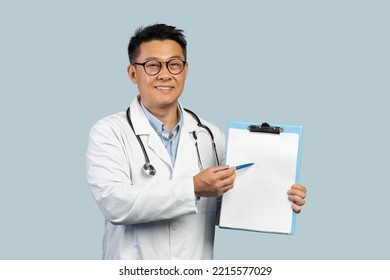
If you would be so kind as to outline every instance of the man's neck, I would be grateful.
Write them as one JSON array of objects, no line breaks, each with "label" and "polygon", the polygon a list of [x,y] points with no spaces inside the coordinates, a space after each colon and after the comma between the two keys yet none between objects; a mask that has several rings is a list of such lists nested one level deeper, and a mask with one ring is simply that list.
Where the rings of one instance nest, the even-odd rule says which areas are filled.
[{"label": "man's neck", "polygon": [[169,132],[169,137],[171,137],[173,128],[175,127],[179,120],[178,106],[177,102],[176,105],[162,108],[158,108],[152,107],[154,108],[149,108],[144,104],[143,104],[146,109],[153,115],[158,119],[168,128]]}]

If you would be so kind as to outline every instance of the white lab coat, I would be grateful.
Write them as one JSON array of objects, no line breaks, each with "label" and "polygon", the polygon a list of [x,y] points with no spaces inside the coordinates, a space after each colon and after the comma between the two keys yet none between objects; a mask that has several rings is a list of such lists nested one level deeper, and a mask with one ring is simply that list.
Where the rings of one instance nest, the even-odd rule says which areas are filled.
[{"label": "white lab coat", "polygon": [[[216,198],[202,198],[197,202],[194,193],[193,176],[200,171],[195,143],[192,132],[196,130],[201,160],[204,168],[216,165],[210,137],[206,130],[198,127],[196,122],[192,116],[184,111],[176,162],[173,169],[170,157],[160,138],[150,125],[148,120],[144,114],[137,98],[135,98],[130,107],[132,120],[136,133],[140,135],[151,162],[157,172],[155,176],[146,175],[143,171],[144,157],[141,147],[129,125],[124,111],[101,119],[91,128],[87,156],[87,178],[92,193],[105,218],[105,229],[103,243],[103,259],[212,259],[216,216]],[[202,120],[213,132],[220,162],[224,154],[225,139],[223,133],[214,125]]]}]

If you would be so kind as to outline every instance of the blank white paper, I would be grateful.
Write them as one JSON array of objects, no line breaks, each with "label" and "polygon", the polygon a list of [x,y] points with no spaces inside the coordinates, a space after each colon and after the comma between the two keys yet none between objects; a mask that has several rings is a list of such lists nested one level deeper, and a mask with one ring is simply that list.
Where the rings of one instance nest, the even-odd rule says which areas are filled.
[{"label": "blank white paper", "polygon": [[234,188],[223,195],[220,220],[220,227],[267,232],[292,234],[294,218],[291,203],[288,199],[287,192],[295,182],[296,176],[299,141],[299,133],[287,133],[275,134],[251,132],[246,129],[240,129],[230,128],[228,132],[228,143],[226,155],[226,164],[234,166],[246,163],[255,162],[253,166],[236,171],[236,177]]}]

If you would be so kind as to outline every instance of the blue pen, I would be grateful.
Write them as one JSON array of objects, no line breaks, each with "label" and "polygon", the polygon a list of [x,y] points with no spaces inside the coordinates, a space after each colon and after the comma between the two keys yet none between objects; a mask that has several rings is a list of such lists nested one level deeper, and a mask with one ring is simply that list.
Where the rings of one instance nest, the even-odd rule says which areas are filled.
[{"label": "blue pen", "polygon": [[[244,164],[235,166],[236,168],[236,170],[238,170],[254,165],[254,163],[248,163]],[[230,168],[225,168],[223,169],[215,171],[218,172],[229,169]]]},{"label": "blue pen", "polygon": [[242,169],[250,166],[254,165],[254,163],[248,163],[244,164],[236,166],[236,170]]}]

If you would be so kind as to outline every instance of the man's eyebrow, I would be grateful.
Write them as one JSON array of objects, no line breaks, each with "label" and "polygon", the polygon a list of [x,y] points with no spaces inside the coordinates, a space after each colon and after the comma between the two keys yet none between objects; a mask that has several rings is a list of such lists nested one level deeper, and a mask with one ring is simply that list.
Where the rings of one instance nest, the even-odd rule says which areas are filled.
[{"label": "man's eyebrow", "polygon": [[148,57],[144,59],[146,60],[144,61],[153,60],[158,60],[158,58],[156,57]]},{"label": "man's eyebrow", "polygon": [[182,59],[182,57],[178,55],[177,55],[170,57],[170,59]]},{"label": "man's eyebrow", "polygon": [[[169,60],[174,59],[178,59],[182,60],[182,57],[178,55],[176,55],[169,57],[168,61]],[[149,57],[145,58],[145,61],[154,60],[161,61],[156,57]]]}]

